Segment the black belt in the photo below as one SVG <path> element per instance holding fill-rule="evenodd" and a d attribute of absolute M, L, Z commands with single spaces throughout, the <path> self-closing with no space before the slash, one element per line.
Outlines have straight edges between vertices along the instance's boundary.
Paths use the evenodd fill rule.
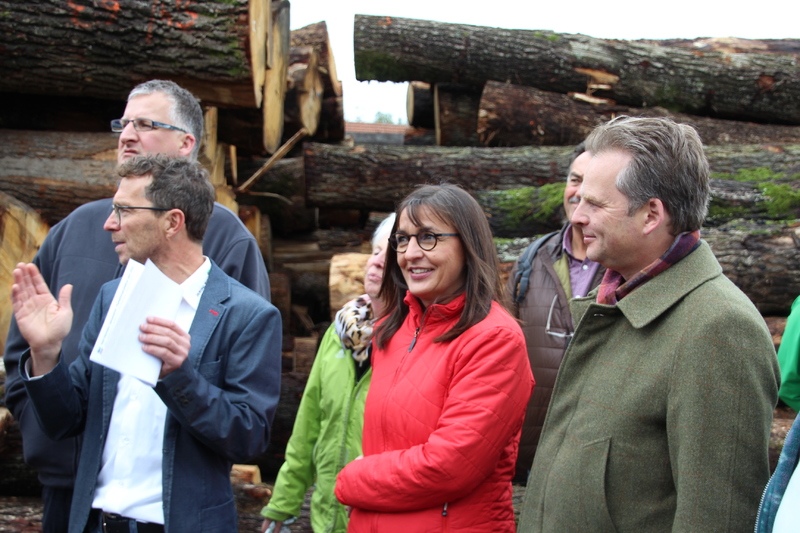
<path fill-rule="evenodd" d="M 139 522 L 133 519 L 111 513 L 101 512 L 103 533 L 130 533 L 130 526 L 131 522 L 135 523 L 136 529 L 139 533 L 164 533 L 164 526 L 159 524 Z"/>

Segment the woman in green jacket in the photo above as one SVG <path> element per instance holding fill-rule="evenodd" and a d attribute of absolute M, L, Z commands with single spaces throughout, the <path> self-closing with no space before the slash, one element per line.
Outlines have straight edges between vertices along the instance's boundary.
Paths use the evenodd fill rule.
<path fill-rule="evenodd" d="M 372 240 L 372 254 L 367 263 L 364 282 L 365 294 L 346 304 L 338 313 L 322 339 L 297 414 L 292 435 L 287 444 L 284 463 L 279 472 L 271 499 L 261 512 L 265 519 L 260 530 L 264 533 L 274 521 L 274 532 L 280 532 L 284 521 L 299 515 L 306 491 L 314 483 L 315 487 L 311 502 L 311 521 L 314 532 L 347 532 L 347 514 L 344 506 L 338 503 L 333 493 L 336 476 L 343 467 L 361 454 L 364 405 L 371 377 L 370 359 L 372 327 L 385 306 L 378 296 L 384 272 L 384 262 L 389 235 L 396 215 L 392 214 L 377 227 Z"/>

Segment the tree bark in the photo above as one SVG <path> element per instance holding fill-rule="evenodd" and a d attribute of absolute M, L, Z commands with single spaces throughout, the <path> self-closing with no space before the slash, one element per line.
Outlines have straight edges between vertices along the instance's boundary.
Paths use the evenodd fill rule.
<path fill-rule="evenodd" d="M 478 113 L 481 95 L 480 89 L 474 87 L 457 84 L 436 84 L 434 88 L 434 114 L 437 145 L 442 146 L 475 146 L 479 145 L 477 130 Z"/>
<path fill-rule="evenodd" d="M 563 182 L 567 174 L 569 157 L 573 147 L 461 148 L 444 147 L 363 145 L 352 148 L 306 143 L 304 147 L 304 164 L 307 206 L 392 211 L 396 203 L 412 191 L 416 184 L 448 181 L 459 184 L 470 191 L 484 191 L 513 189 Z M 794 174 L 800 172 L 800 145 L 732 145 L 705 147 L 712 173 L 733 173 L 741 169 L 765 168 L 774 173 Z"/>
<path fill-rule="evenodd" d="M 576 144 L 584 140 L 595 127 L 619 115 L 651 117 L 669 117 L 677 122 L 691 124 L 698 132 L 704 144 L 800 144 L 800 127 L 794 126 L 770 125 L 728 120 L 715 119 L 671 112 L 661 107 L 641 108 L 620 105 L 594 104 L 578 101 L 570 96 L 529 87 L 497 82 L 489 80 L 484 87 L 481 99 L 477 125 L 477 133 L 481 143 L 487 146 L 563 145 Z"/>
<path fill-rule="evenodd" d="M 0 191 L 10 194 L 39 213 L 45 222 L 52 226 L 70 213 L 77 207 L 90 201 L 112 197 L 116 191 L 118 179 L 116 172 L 118 134 L 110 133 L 72 133 L 41 131 L 0 130 Z M 217 200 L 224 204 L 233 206 L 224 175 L 225 161 L 225 148 L 217 143 L 213 160 L 210 154 L 205 154 L 202 159 L 220 193 Z M 212 127 L 205 132 L 207 136 L 214 134 Z"/>
<path fill-rule="evenodd" d="M 43 132 L 0 130 L 0 190 L 12 195 L 38 212 L 49 225 L 53 225 L 83 203 L 113 196 L 117 180 L 114 173 L 116 163 L 117 137 L 111 133 L 80 133 L 68 134 L 52 132 Z"/>
<path fill-rule="evenodd" d="M 189 0 L 170 2 L 162 0 L 73 0 L 69 2 L 0 0 L 0 48 L 3 59 L 0 63 L 0 91 L 96 97 L 124 101 L 128 91 L 136 84 L 152 78 L 172 79 L 198 96 L 206 103 L 255 107 L 260 106 L 266 66 L 263 50 L 269 13 L 264 0 Z"/>
<path fill-rule="evenodd" d="M 740 288 L 754 303 L 762 315 L 787 315 L 795 298 L 800 292 L 800 220 L 788 226 L 780 226 L 748 221 L 736 221 L 719 228 L 705 228 L 702 233 L 703 238 L 708 241 L 723 269 L 724 274 Z"/>
<path fill-rule="evenodd" d="M 547 31 L 513 30 L 390 17 L 356 15 L 354 37 L 356 75 L 358 80 L 448 82 L 481 86 L 488 80 L 505 81 L 560 93 L 586 92 L 589 85 L 607 85 L 609 90 L 598 90 L 594 95 L 612 99 L 621 104 L 638 107 L 658 106 L 693 114 L 788 124 L 800 124 L 800 63 L 791 55 L 737 54 L 735 58 L 721 52 L 702 53 L 635 42 L 598 39 L 582 35 L 563 34 Z"/>
<path fill-rule="evenodd" d="M 660 46 L 681 48 L 701 53 L 712 52 L 721 52 L 729 54 L 747 53 L 766 54 L 787 54 L 800 55 L 800 39 L 745 39 L 733 37 L 717 37 L 713 38 L 681 39 L 650 40 L 642 39 L 635 42 Z"/>

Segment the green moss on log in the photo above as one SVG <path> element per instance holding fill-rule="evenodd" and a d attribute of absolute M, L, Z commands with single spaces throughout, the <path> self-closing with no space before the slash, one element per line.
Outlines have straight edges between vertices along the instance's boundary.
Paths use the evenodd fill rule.
<path fill-rule="evenodd" d="M 497 191 L 496 205 L 498 209 L 506 213 L 508 217 L 507 222 L 513 225 L 519 224 L 526 219 L 531 219 L 538 222 L 546 222 L 553 216 L 562 204 L 565 183 L 557 183 L 555 184 L 547 184 L 540 187 L 528 187 L 503 191 Z"/>
<path fill-rule="evenodd" d="M 393 55 L 381 52 L 364 51 L 356 54 L 356 72 L 359 80 L 373 80 L 380 81 L 410 79 L 417 79 L 418 75 L 409 68 L 400 67 Z"/>

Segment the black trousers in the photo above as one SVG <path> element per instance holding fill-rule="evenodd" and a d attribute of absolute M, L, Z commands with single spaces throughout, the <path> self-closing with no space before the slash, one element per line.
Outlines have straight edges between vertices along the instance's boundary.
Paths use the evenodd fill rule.
<path fill-rule="evenodd" d="M 71 503 L 73 495 L 73 488 L 56 487 L 44 486 L 42 492 L 43 509 L 42 526 L 42 533 L 67 533 L 69 520 Z"/>

